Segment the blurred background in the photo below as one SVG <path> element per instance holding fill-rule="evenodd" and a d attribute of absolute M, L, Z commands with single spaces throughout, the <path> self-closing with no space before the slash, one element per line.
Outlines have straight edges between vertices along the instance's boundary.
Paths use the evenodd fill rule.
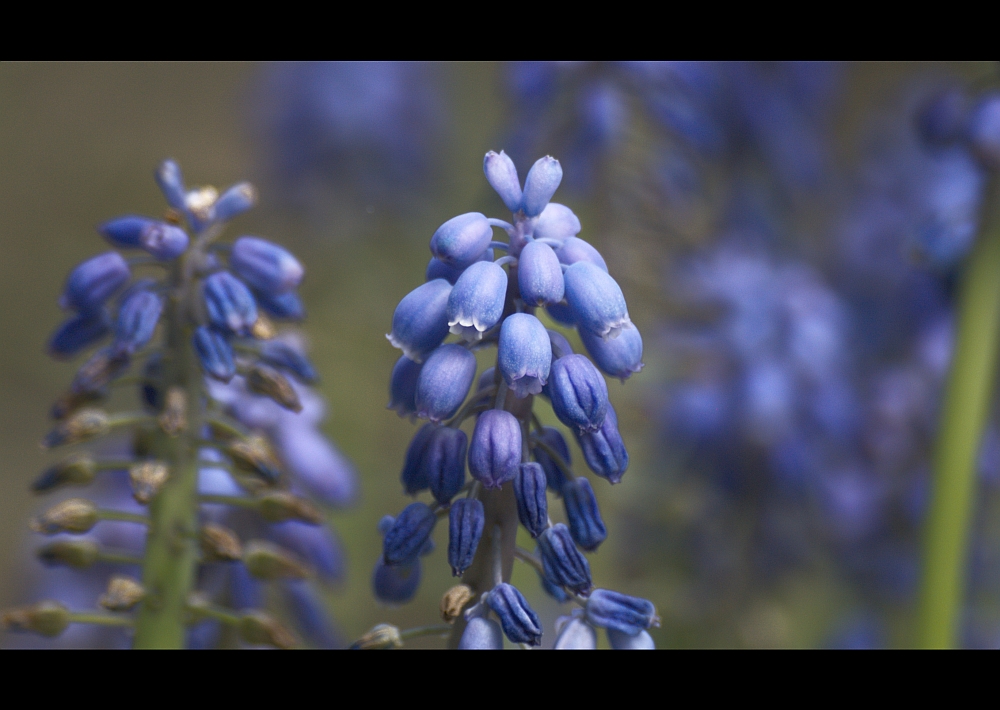
<path fill-rule="evenodd" d="M 361 498 L 334 518 L 347 560 L 346 579 L 325 596 L 345 641 L 384 621 L 404 627 L 437 623 L 439 597 L 452 583 L 441 529 L 416 599 L 398 609 L 379 605 L 371 596 L 371 570 L 382 548 L 376 522 L 406 505 L 398 474 L 415 425 L 386 409 L 388 378 L 398 353 L 385 339 L 396 303 L 423 280 L 430 236 L 444 220 L 469 210 L 508 218 L 483 176 L 482 157 L 490 149 L 511 153 L 523 176 L 534 160 L 548 153 L 561 160 L 566 178 L 555 199 L 572 207 L 624 290 L 632 319 L 644 335 L 646 368 L 623 385 L 608 383 L 632 462 L 621 486 L 595 485 L 610 537 L 591 559 L 596 583 L 654 601 L 664 622 L 653 634 L 660 647 L 876 647 L 908 645 L 919 567 L 918 546 L 941 383 L 949 361 L 955 277 L 975 237 L 986 174 L 948 128 L 1000 77 L 989 64 L 662 63 L 360 64 L 2 64 L 0 68 L 0 289 L 3 344 L 0 354 L 0 608 L 35 599 L 51 573 L 34 561 L 27 520 L 45 505 L 27 487 L 52 458 L 37 446 L 48 427 L 48 410 L 75 370 L 45 357 L 45 344 L 61 319 L 56 300 L 71 267 L 105 247 L 93 226 L 120 213 L 159 214 L 164 208 L 151 171 L 164 157 L 178 160 L 190 184 L 224 187 L 246 178 L 260 188 L 260 203 L 232 228 L 283 243 L 305 263 L 306 332 L 330 412 L 323 429 L 358 468 Z M 976 648 L 1000 645 L 1000 429 L 992 424 L 984 439 L 963 643 Z M 545 596 L 533 572 L 517 568 L 514 579 L 550 629 L 560 607 Z M 19 646 L 24 638 L 5 634 L 0 646 Z"/>

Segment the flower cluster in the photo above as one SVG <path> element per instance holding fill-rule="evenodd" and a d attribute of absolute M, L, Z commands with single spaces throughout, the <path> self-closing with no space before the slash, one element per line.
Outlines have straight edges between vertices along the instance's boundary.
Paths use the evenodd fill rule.
<path fill-rule="evenodd" d="M 208 646 L 238 642 L 286 647 L 303 643 L 274 615 L 265 611 L 262 581 L 275 581 L 284 601 L 283 615 L 294 618 L 304 639 L 317 646 L 337 643 L 314 584 L 340 576 L 342 557 L 318 504 L 337 505 L 348 502 L 354 491 L 354 471 L 317 428 L 323 417 L 323 401 L 307 386 L 318 378 L 294 332 L 278 333 L 275 321 L 299 321 L 305 313 L 296 291 L 305 273 L 299 261 L 285 249 L 259 237 L 241 236 L 230 244 L 218 240 L 227 222 L 253 207 L 257 192 L 245 182 L 219 193 L 212 187 L 187 190 L 176 162 L 166 160 L 155 173 L 169 206 L 165 219 L 131 215 L 109 220 L 97 229 L 115 249 L 84 261 L 70 273 L 59 304 L 71 314 L 50 339 L 49 352 L 64 360 L 99 346 L 79 369 L 67 393 L 53 406 L 54 427 L 42 442 L 45 449 L 96 442 L 53 464 L 33 485 L 37 493 L 96 483 L 94 500 L 72 497 L 52 506 L 31 523 L 35 532 L 56 537 L 37 551 L 46 565 L 74 567 L 93 580 L 92 570 L 115 571 L 98 603 L 111 614 L 70 609 L 55 600 L 5 613 L 4 625 L 56 637 L 72 623 L 130 628 L 136 647 Z M 137 385 L 140 409 L 111 413 L 104 408 L 116 391 Z M 128 534 L 101 534 L 112 525 L 131 529 Z M 72 587 L 57 592 L 76 600 Z"/>
<path fill-rule="evenodd" d="M 448 518 L 448 558 L 454 574 L 464 582 L 446 593 L 441 607 L 447 621 L 456 621 L 451 645 L 471 649 L 502 647 L 501 631 L 511 642 L 538 646 L 543 632 L 538 617 L 509 579 L 515 557 L 537 568 L 546 591 L 562 601 L 576 599 L 584 611 L 561 626 L 557 648 L 594 648 L 594 627 L 605 628 L 615 648 L 652 647 L 646 628 L 658 623 L 652 603 L 607 590 L 594 590 L 585 551 L 594 551 L 607 536 L 590 480 L 572 471 L 568 444 L 559 429 L 543 426 L 533 411 L 535 397 L 541 395 L 579 443 L 589 469 L 612 484 L 620 481 L 629 463 L 603 373 L 624 380 L 642 368 L 642 339 L 629 317 L 624 297 L 598 251 L 578 236 L 582 225 L 571 209 L 550 201 L 562 178 L 560 162 L 548 156 L 535 162 L 521 186 L 514 163 L 503 153 L 489 152 L 483 164 L 487 180 L 513 214 L 512 223 L 470 212 L 446 221 L 432 236 L 425 283 L 407 294 L 395 309 L 389 341 L 403 352 L 392 371 L 390 409 L 426 420 L 409 445 L 401 477 L 405 491 L 415 496 L 428 489 L 433 500 L 409 504 L 398 516 L 382 519 L 383 553 L 372 579 L 376 598 L 397 604 L 411 599 L 419 582 L 421 561 L 438 518 Z M 553 321 L 576 329 L 591 358 L 575 353 L 564 335 L 545 326 L 535 313 L 544 308 Z M 550 523 L 548 491 L 563 498 L 569 525 Z M 476 350 L 496 345 L 496 364 L 477 375 Z M 537 541 L 537 551 L 519 549 L 515 543 L 518 521 Z M 494 227 L 506 231 L 508 242 L 493 241 Z M 461 425 L 474 417 L 471 439 Z M 466 462 L 473 480 L 466 481 Z"/>

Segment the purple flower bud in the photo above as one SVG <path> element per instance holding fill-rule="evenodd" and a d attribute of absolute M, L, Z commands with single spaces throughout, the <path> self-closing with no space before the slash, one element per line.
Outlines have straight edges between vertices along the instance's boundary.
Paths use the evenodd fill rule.
<path fill-rule="evenodd" d="M 234 242 L 230 256 L 230 266 L 237 275 L 256 290 L 271 295 L 286 293 L 298 287 L 304 275 L 304 269 L 296 258 L 285 249 L 264 239 L 244 235 Z"/>
<path fill-rule="evenodd" d="M 617 425 L 617 417 L 613 407 L 609 403 L 606 418 L 599 431 L 590 433 L 577 434 L 577 440 L 582 450 L 585 460 L 593 472 L 614 484 L 619 482 L 629 466 L 629 457 Z"/>
<path fill-rule="evenodd" d="M 466 498 L 457 500 L 452 506 L 449 515 L 449 534 L 448 559 L 454 576 L 460 576 L 471 565 L 476 553 L 483 531 L 485 523 L 484 507 L 480 501 L 475 499 Z"/>
<path fill-rule="evenodd" d="M 446 505 L 465 485 L 465 465 L 467 449 L 467 436 L 462 430 L 448 427 L 439 427 L 433 433 L 423 457 L 423 467 L 426 471 L 430 489 L 436 500 Z"/>
<path fill-rule="evenodd" d="M 543 324 L 533 315 L 521 313 L 511 315 L 504 320 L 499 337 L 497 363 L 508 385 L 517 397 L 522 398 L 530 394 L 535 395 L 540 393 L 548 378 L 552 359 L 550 340 Z"/>
<path fill-rule="evenodd" d="M 597 641 L 595 629 L 581 619 L 572 617 L 565 620 L 558 632 L 558 636 L 554 645 L 554 650 L 595 650 Z"/>
<path fill-rule="evenodd" d="M 458 645 L 458 650 L 503 650 L 503 642 L 501 628 L 495 621 L 480 617 L 475 617 L 469 620 Z"/>
<path fill-rule="evenodd" d="M 505 205 L 513 214 L 521 210 L 522 192 L 515 165 L 511 159 L 502 151 L 498 154 L 492 150 L 485 154 L 484 165 L 484 170 L 487 180 L 503 201 Z"/>
<path fill-rule="evenodd" d="M 155 178 L 157 183 L 164 195 L 168 204 L 175 209 L 183 210 L 185 206 L 186 189 L 183 180 L 180 168 L 174 160 L 166 160 L 160 164 L 155 172 Z"/>
<path fill-rule="evenodd" d="M 572 429 L 583 432 L 593 432 L 599 429 L 605 418 L 608 406 L 608 392 L 606 383 L 603 377 L 585 355 L 573 354 L 555 360 L 552 365 L 548 389 L 554 412 L 560 421 Z"/>
<path fill-rule="evenodd" d="M 347 505 L 353 502 L 357 495 L 357 475 L 351 462 L 337 450 L 322 432 L 303 423 L 299 425 L 294 419 L 297 415 L 289 413 L 275 434 L 275 446 L 282 461 L 293 477 L 313 495 L 328 505 Z"/>
<path fill-rule="evenodd" d="M 159 260 L 166 261 L 175 259 L 187 250 L 189 242 L 189 238 L 186 232 L 177 226 L 159 222 L 153 222 L 142 230 L 139 239 L 139 247 Z"/>
<path fill-rule="evenodd" d="M 393 315 L 391 333 L 386 336 L 394 347 L 401 349 L 406 356 L 417 362 L 423 362 L 425 356 L 437 347 L 448 334 L 448 320 L 446 311 L 452 286 L 443 279 L 436 279 L 418 287 L 405 296 L 397 306 Z"/>
<path fill-rule="evenodd" d="M 993 92 L 984 95 L 973 109 L 969 121 L 969 141 L 973 149 L 983 163 L 992 169 L 1000 168 L 1000 93 Z"/>
<path fill-rule="evenodd" d="M 546 475 L 548 487 L 555 492 L 560 494 L 567 480 L 563 472 L 546 451 L 536 445 L 532 450 L 533 457 L 542 467 Z M 567 464 L 571 463 L 570 453 L 567 442 L 559 431 L 552 427 L 544 427 L 539 439 L 560 454 Z"/>
<path fill-rule="evenodd" d="M 525 180 L 523 195 L 523 209 L 526 216 L 533 217 L 540 215 L 558 188 L 562 178 L 563 172 L 559 161 L 549 156 L 537 160 L 530 170 Z"/>
<path fill-rule="evenodd" d="M 595 626 L 617 631 L 633 637 L 652 626 L 659 626 L 659 619 L 656 615 L 654 605 L 650 601 L 605 589 L 595 589 L 586 603 L 585 612 L 587 621 Z"/>
<path fill-rule="evenodd" d="M 501 410 L 488 410 L 480 415 L 476 423 L 469 449 L 469 468 L 472 476 L 487 488 L 496 488 L 515 477 L 518 471 L 521 457 L 522 436 L 520 424 L 511 413 Z"/>
<path fill-rule="evenodd" d="M 635 635 L 630 635 L 612 628 L 607 628 L 606 631 L 608 639 L 613 650 L 655 650 L 655 643 L 649 633 L 644 630 Z"/>
<path fill-rule="evenodd" d="M 570 208 L 558 203 L 549 203 L 540 214 L 533 230 L 533 235 L 536 240 L 544 238 L 561 240 L 571 237 L 575 237 L 582 229 L 580 221 Z"/>
<path fill-rule="evenodd" d="M 548 526 L 548 516 L 546 491 L 547 479 L 545 473 L 540 464 L 533 462 L 521 464 L 517 475 L 513 481 L 519 519 L 521 523 L 529 532 L 536 539 Z"/>
<path fill-rule="evenodd" d="M 578 322 L 576 317 L 572 310 L 566 303 L 562 303 L 550 304 L 546 307 L 546 311 L 555 322 L 568 327 L 576 327 Z"/>
<path fill-rule="evenodd" d="M 477 261 L 490 244 L 492 237 L 492 228 L 484 214 L 478 213 L 467 213 L 452 218 L 438 228 L 432 237 L 430 244 L 430 250 L 435 257 L 445 263 L 458 268 L 464 268 Z"/>
<path fill-rule="evenodd" d="M 153 219 L 136 215 L 126 215 L 105 222 L 97 227 L 97 231 L 115 246 L 123 248 L 140 248 L 140 237 L 144 229 L 155 222 Z"/>
<path fill-rule="evenodd" d="M 316 572 L 319 579 L 325 582 L 334 582 L 343 578 L 345 573 L 345 559 L 339 543 L 328 527 L 311 525 L 296 521 L 287 521 L 271 526 L 271 534 L 274 540 L 308 562 Z"/>
<path fill-rule="evenodd" d="M 393 368 L 390 381 L 390 401 L 386 408 L 396 411 L 400 417 L 416 414 L 415 396 L 418 378 L 421 371 L 422 365 L 403 355 L 397 361 Z"/>
<path fill-rule="evenodd" d="M 271 296 L 263 293 L 256 293 L 256 300 L 261 309 L 270 316 L 280 320 L 302 321 L 305 316 L 305 310 L 300 298 L 294 291 Z"/>
<path fill-rule="evenodd" d="M 539 645 L 542 634 L 542 627 L 538 616 L 531 608 L 521 593 L 513 586 L 507 583 L 500 583 L 486 597 L 487 604 L 497 615 L 504 633 L 512 643 L 526 643 L 533 646 Z"/>
<path fill-rule="evenodd" d="M 549 337 L 554 360 L 570 355 L 574 353 L 572 346 L 563 334 L 555 330 L 547 329 Z"/>
<path fill-rule="evenodd" d="M 379 601 L 389 604 L 402 604 L 411 600 L 415 594 L 420 584 L 422 573 L 420 558 L 416 557 L 404 564 L 389 566 L 380 559 L 376 564 L 373 572 L 372 583 L 374 595 Z"/>
<path fill-rule="evenodd" d="M 585 329 L 578 331 L 585 347 L 599 368 L 610 376 L 620 378 L 623 382 L 633 374 L 641 371 L 644 365 L 642 361 L 643 343 L 638 328 L 632 327 L 623 329 L 616 338 L 605 339 Z"/>
<path fill-rule="evenodd" d="M 447 321 L 452 333 L 461 335 L 468 340 L 479 340 L 484 332 L 498 323 L 503 313 L 507 284 L 507 275 L 503 268 L 492 262 L 476 262 L 467 268 L 457 280 L 449 296 L 447 306 Z"/>
<path fill-rule="evenodd" d="M 121 306 L 115 331 L 114 352 L 131 355 L 146 345 L 152 338 L 163 308 L 162 299 L 156 294 L 144 290 L 140 290 L 131 294 Z"/>
<path fill-rule="evenodd" d="M 62 323 L 53 335 L 49 343 L 48 351 L 51 356 L 57 359 L 67 359 L 91 345 L 99 341 L 109 333 L 110 329 L 106 313 L 101 309 L 93 312 L 77 315 Z"/>
<path fill-rule="evenodd" d="M 431 533 L 436 522 L 436 515 L 425 503 L 415 502 L 406 507 L 395 520 L 391 528 L 386 534 L 383 544 L 383 557 L 387 565 L 395 565 L 408 562 L 417 556 Z"/>
<path fill-rule="evenodd" d="M 257 200 L 257 193 L 253 185 L 247 182 L 243 182 L 232 186 L 219 197 L 214 206 L 216 220 L 225 222 L 252 208 Z"/>
<path fill-rule="evenodd" d="M 538 538 L 539 550 L 541 554 L 545 576 L 553 582 L 578 593 L 586 593 L 592 585 L 590 568 L 586 558 L 577 548 L 567 527 L 560 522 L 543 532 Z"/>
<path fill-rule="evenodd" d="M 617 337 L 624 328 L 631 327 L 631 323 L 622 291 L 612 277 L 591 262 L 577 262 L 568 268 L 564 275 L 566 287 L 566 299 L 581 327 L 589 330 L 605 339 Z"/>
<path fill-rule="evenodd" d="M 261 344 L 259 356 L 263 361 L 275 367 L 291 372 L 301 381 L 308 384 L 315 383 L 319 379 L 316 371 L 307 357 L 295 347 L 282 340 L 269 340 Z"/>
<path fill-rule="evenodd" d="M 591 263 L 608 273 L 608 269 L 605 261 L 599 252 L 591 245 L 587 242 L 576 237 L 567 237 L 557 251 L 557 255 L 561 264 L 571 265 L 583 261 Z"/>
<path fill-rule="evenodd" d="M 118 252 L 110 251 L 81 262 L 69 275 L 64 292 L 60 299 L 60 306 L 65 309 L 71 308 L 81 312 L 90 312 L 99 307 L 117 291 L 129 281 L 131 274 L 128 264 Z"/>
<path fill-rule="evenodd" d="M 413 495 L 429 487 L 429 480 L 428 471 L 424 463 L 424 456 L 434 433 L 439 427 L 434 424 L 428 423 L 419 429 L 414 436 L 407 450 L 401 475 L 401 481 L 407 494 Z"/>
<path fill-rule="evenodd" d="M 221 331 L 229 331 L 238 335 L 247 335 L 257 319 L 257 311 L 254 297 L 246 286 L 229 272 L 224 271 L 213 274 L 206 278 L 203 284 L 203 294 L 210 323 Z"/>
<path fill-rule="evenodd" d="M 537 575 L 544 592 L 549 596 L 561 604 L 569 601 L 570 596 L 563 587 L 556 584 L 547 579 L 540 571 Z M 537 554 L 537 546 L 536 551 Z"/>
<path fill-rule="evenodd" d="M 450 418 L 457 412 L 472 386 L 475 377 L 477 365 L 475 356 L 468 349 L 456 344 L 445 344 L 434 350 L 426 360 L 420 372 L 417 383 L 415 401 L 418 416 L 436 422 Z"/>
<path fill-rule="evenodd" d="M 528 243 L 522 250 L 518 262 L 518 284 L 522 298 L 528 305 L 541 306 L 561 302 L 564 295 L 564 282 L 560 262 L 554 250 L 548 245 L 537 241 Z"/>
<path fill-rule="evenodd" d="M 581 476 L 571 481 L 567 481 L 562 490 L 565 508 L 571 534 L 575 542 L 583 549 L 589 551 L 594 551 L 607 538 L 607 530 L 601 517 L 598 504 L 593 490 L 588 480 Z"/>
<path fill-rule="evenodd" d="M 229 382 L 235 374 L 235 367 L 233 350 L 229 343 L 220 333 L 202 325 L 195 330 L 192 340 L 194 348 L 203 369 L 207 375 L 223 382 Z"/>

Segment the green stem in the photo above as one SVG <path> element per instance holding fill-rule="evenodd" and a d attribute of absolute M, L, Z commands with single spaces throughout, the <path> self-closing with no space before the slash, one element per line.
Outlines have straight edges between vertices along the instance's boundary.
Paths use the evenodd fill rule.
<path fill-rule="evenodd" d="M 110 509 L 99 509 L 97 512 L 98 518 L 102 520 L 107 520 L 127 522 L 131 522 L 141 524 L 149 524 L 149 518 L 143 515 Z"/>
<path fill-rule="evenodd" d="M 982 232 L 971 255 L 959 290 L 957 329 L 953 359 L 946 383 L 935 455 L 931 505 L 926 532 L 917 644 L 923 648 L 950 648 L 956 645 L 964 593 L 977 455 L 982 434 L 988 415 L 996 370 L 1000 328 L 1000 178 L 992 178 L 983 216 Z"/>
<path fill-rule="evenodd" d="M 97 552 L 96 560 L 101 562 L 117 564 L 140 565 L 143 563 L 143 558 L 123 552 L 110 551 L 106 550 L 102 550 Z"/>
<path fill-rule="evenodd" d="M 104 614 L 79 612 L 74 612 L 69 615 L 70 621 L 74 623 L 82 623 L 95 625 L 112 626 L 133 626 L 133 621 L 130 617 L 105 615 Z"/>
<path fill-rule="evenodd" d="M 400 639 L 405 641 L 414 638 L 425 636 L 437 635 L 441 636 L 449 634 L 452 628 L 451 625 L 445 624 L 433 625 L 408 629 L 400 632 Z"/>

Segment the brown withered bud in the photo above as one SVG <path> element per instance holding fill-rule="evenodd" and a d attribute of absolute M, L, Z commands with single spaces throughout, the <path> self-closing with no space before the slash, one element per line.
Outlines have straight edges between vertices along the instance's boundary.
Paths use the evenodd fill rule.
<path fill-rule="evenodd" d="M 57 601 L 43 601 L 31 606 L 14 609 L 3 612 L 0 616 L 0 622 L 4 628 L 11 630 L 30 631 L 49 637 L 55 637 L 63 632 L 70 622 L 70 611 Z"/>
<path fill-rule="evenodd" d="M 32 490 L 37 493 L 47 492 L 64 485 L 87 485 L 93 481 L 96 475 L 97 469 L 96 462 L 89 454 L 78 454 L 66 458 L 49 468 L 32 483 Z"/>
<path fill-rule="evenodd" d="M 187 429 L 187 418 L 186 414 L 187 396 L 183 389 L 178 387 L 170 387 L 166 393 L 164 410 L 157 419 L 160 427 L 168 436 L 175 437 Z"/>
<path fill-rule="evenodd" d="M 237 470 L 257 476 L 272 484 L 279 480 L 281 473 L 281 467 L 266 438 L 255 435 L 243 439 L 233 440 L 229 445 L 226 450 Z"/>
<path fill-rule="evenodd" d="M 53 404 L 50 414 L 53 419 L 59 421 L 64 419 L 88 404 L 96 402 L 105 398 L 106 392 L 91 392 L 77 393 L 70 390 L 59 397 Z"/>
<path fill-rule="evenodd" d="M 447 623 L 451 623 L 460 616 L 465 606 L 474 598 L 475 594 L 473 590 L 470 586 L 463 584 L 459 584 L 448 589 L 442 597 L 440 604 L 440 610 L 442 619 Z"/>
<path fill-rule="evenodd" d="M 299 644 L 298 639 L 272 616 L 257 610 L 245 613 L 241 616 L 238 628 L 242 640 L 251 644 L 264 644 L 283 649 L 293 648 Z"/>
<path fill-rule="evenodd" d="M 206 561 L 236 561 L 241 559 L 243 555 L 243 550 L 239 539 L 235 532 L 223 526 L 208 523 L 202 526 L 200 537 L 201 547 Z"/>
<path fill-rule="evenodd" d="M 293 578 L 300 579 L 308 577 L 310 573 L 309 568 L 288 551 L 277 545 L 268 541 L 258 540 L 251 540 L 244 547 L 243 562 L 248 572 L 255 577 L 267 580 L 272 580 L 282 578 Z"/>
<path fill-rule="evenodd" d="M 41 444 L 43 448 L 52 448 L 60 445 L 78 443 L 106 434 L 110 429 L 108 416 L 103 410 L 92 408 L 86 408 L 80 410 L 65 420 L 59 423 L 44 439 Z"/>
<path fill-rule="evenodd" d="M 273 339 L 276 335 L 276 330 L 274 324 L 265 314 L 258 312 L 258 318 L 251 330 L 251 335 L 258 340 L 268 340 Z"/>
<path fill-rule="evenodd" d="M 75 498 L 64 501 L 52 507 L 33 520 L 29 525 L 33 531 L 45 534 L 56 534 L 61 532 L 80 533 L 88 532 L 99 521 L 97 510 L 93 503 L 84 499 Z"/>
<path fill-rule="evenodd" d="M 401 648 L 403 644 L 399 628 L 389 624 L 379 624 L 365 634 L 350 646 L 350 650 L 375 650 L 393 648 Z"/>
<path fill-rule="evenodd" d="M 97 393 L 104 389 L 108 384 L 126 371 L 131 363 L 131 357 L 126 353 L 113 354 L 109 351 L 99 351 L 92 356 L 78 371 L 71 385 L 71 391 L 78 394 Z"/>
<path fill-rule="evenodd" d="M 91 540 L 57 540 L 39 548 L 36 553 L 40 560 L 45 564 L 51 566 L 65 565 L 76 568 L 87 568 L 96 561 L 99 551 L 98 545 Z"/>
<path fill-rule="evenodd" d="M 100 606 L 111 611 L 127 611 L 131 609 L 143 599 L 146 593 L 144 587 L 135 579 L 121 575 L 115 575 L 110 579 L 106 593 L 101 596 L 98 602 Z"/>
<path fill-rule="evenodd" d="M 162 461 L 145 461 L 137 463 L 130 467 L 129 474 L 135 500 L 144 505 L 148 504 L 157 494 L 169 477 L 169 467 Z"/>
<path fill-rule="evenodd" d="M 287 520 L 297 520 L 318 525 L 323 520 L 321 511 L 309 501 L 284 491 L 274 491 L 259 497 L 259 513 L 270 522 L 279 522 Z"/>
<path fill-rule="evenodd" d="M 294 412 L 299 412 L 303 409 L 298 395 L 286 377 L 271 367 L 259 363 L 252 366 L 245 376 L 247 388 L 253 392 L 270 398 L 281 406 Z"/>

